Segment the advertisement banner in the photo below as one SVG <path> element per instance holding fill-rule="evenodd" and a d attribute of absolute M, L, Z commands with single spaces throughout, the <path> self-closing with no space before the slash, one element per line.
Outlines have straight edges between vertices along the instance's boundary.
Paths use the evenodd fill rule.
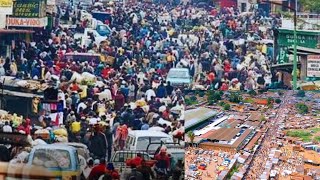
<path fill-rule="evenodd" d="M 10 14 L 12 14 L 13 6 L 13 0 L 0 0 L 0 14 L 12 15 Z"/>
<path fill-rule="evenodd" d="M 310 77 L 320 77 L 320 55 L 308 55 L 307 58 L 307 76 Z"/>
<path fill-rule="evenodd" d="M 43 27 L 47 26 L 48 22 L 47 17 L 41 18 L 20 18 L 8 17 L 7 20 L 7 26 L 12 27 Z"/>
<path fill-rule="evenodd" d="M 16 17 L 25 17 L 29 18 L 44 17 L 46 14 L 46 6 L 45 1 L 41 0 L 18 0 L 13 3 L 13 16 Z"/>

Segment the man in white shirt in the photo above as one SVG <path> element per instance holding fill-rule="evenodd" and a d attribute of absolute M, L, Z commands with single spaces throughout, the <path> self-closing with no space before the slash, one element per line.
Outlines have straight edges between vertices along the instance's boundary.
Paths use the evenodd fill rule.
<path fill-rule="evenodd" d="M 102 99 L 108 100 L 112 100 L 112 96 L 111 92 L 107 87 L 105 90 L 100 93 L 98 93 L 99 97 L 99 100 L 104 100 Z"/>
<path fill-rule="evenodd" d="M 147 89 L 145 96 L 146 94 L 147 100 L 148 101 L 150 101 L 152 97 L 156 97 L 155 91 L 151 88 L 148 90 Z"/>
<path fill-rule="evenodd" d="M 5 124 L 2 129 L 4 131 L 2 132 L 12 133 L 12 127 L 10 126 L 8 121 L 6 121 Z"/>

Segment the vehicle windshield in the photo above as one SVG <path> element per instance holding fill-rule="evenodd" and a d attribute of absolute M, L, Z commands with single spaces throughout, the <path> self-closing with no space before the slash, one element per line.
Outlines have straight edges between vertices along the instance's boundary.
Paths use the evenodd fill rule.
<path fill-rule="evenodd" d="M 138 150 L 147 150 L 147 148 L 149 144 L 149 139 L 151 139 L 151 142 L 154 143 L 160 143 L 158 144 L 154 144 L 150 145 L 148 151 L 154 151 L 158 149 L 156 148 L 158 148 L 161 141 L 164 141 L 168 139 L 169 141 L 169 138 L 159 137 L 139 137 L 138 139 L 137 146 L 136 146 Z"/>
<path fill-rule="evenodd" d="M 108 26 L 98 25 L 97 28 L 98 31 L 104 31 L 109 32 L 110 30 L 106 27 Z"/>
<path fill-rule="evenodd" d="M 54 169 L 58 168 L 59 169 L 70 169 L 71 167 L 71 161 L 70 154 L 67 150 L 51 149 L 39 149 L 34 152 L 34 156 L 32 162 L 32 164 L 38 166 L 42 166 L 46 168 Z"/>
<path fill-rule="evenodd" d="M 186 71 L 170 71 L 168 75 L 168 77 L 173 78 L 184 78 L 188 77 L 188 72 Z"/>

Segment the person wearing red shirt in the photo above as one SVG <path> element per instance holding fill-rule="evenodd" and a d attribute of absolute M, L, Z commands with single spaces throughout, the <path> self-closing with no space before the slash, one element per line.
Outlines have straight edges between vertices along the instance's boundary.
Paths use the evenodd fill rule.
<path fill-rule="evenodd" d="M 107 174 L 107 171 L 106 162 L 104 158 L 102 159 L 101 159 L 99 164 L 93 167 L 90 173 L 88 180 L 98 180 L 100 177 L 101 176 L 105 174 L 106 172 Z"/>
<path fill-rule="evenodd" d="M 70 88 L 71 91 L 77 91 L 77 93 L 79 89 L 80 89 L 77 83 L 76 82 L 75 80 L 71 85 Z"/>
<path fill-rule="evenodd" d="M 227 91 L 229 88 L 227 84 L 228 83 L 223 82 L 225 83 L 222 83 L 222 86 L 220 88 L 221 91 Z"/>
<path fill-rule="evenodd" d="M 209 84 L 213 83 L 215 79 L 215 75 L 214 72 L 210 72 L 208 75 L 208 78 Z"/>
<path fill-rule="evenodd" d="M 108 66 L 104 68 L 101 72 L 101 76 L 105 79 L 107 79 L 109 77 L 109 73 L 111 69 L 112 68 L 109 68 Z"/>
<path fill-rule="evenodd" d="M 137 153 L 137 156 L 134 158 L 130 160 L 128 164 L 130 165 L 128 166 L 135 165 L 136 167 L 140 166 L 143 159 L 141 153 Z"/>
<path fill-rule="evenodd" d="M 157 168 L 163 170 L 161 171 L 166 171 L 170 166 L 170 159 L 166 152 L 166 149 L 163 148 L 161 149 L 159 154 L 155 155 L 155 158 L 153 159 L 157 160 L 156 166 Z"/>

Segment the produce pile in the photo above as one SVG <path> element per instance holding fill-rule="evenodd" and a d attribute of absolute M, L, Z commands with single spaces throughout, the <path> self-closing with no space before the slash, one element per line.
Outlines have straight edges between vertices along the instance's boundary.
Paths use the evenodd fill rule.
<path fill-rule="evenodd" d="M 1 114 L 0 117 L 0 124 L 4 124 L 6 120 L 7 121 L 12 122 L 14 127 L 18 127 L 22 122 L 23 120 L 23 116 L 18 116 L 15 112 L 12 116 L 12 114 Z"/>

